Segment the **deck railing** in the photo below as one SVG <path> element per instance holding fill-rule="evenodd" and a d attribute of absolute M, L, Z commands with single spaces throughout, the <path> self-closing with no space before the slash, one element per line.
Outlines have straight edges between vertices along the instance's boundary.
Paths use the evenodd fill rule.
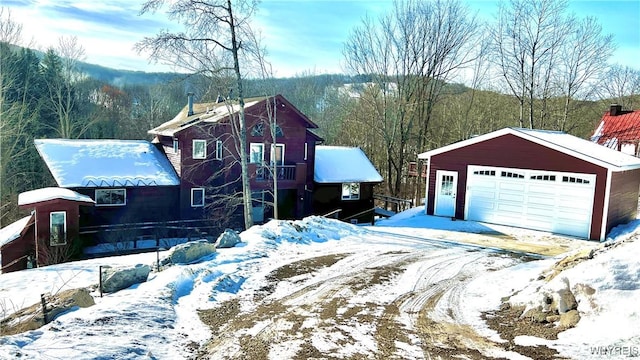
<path fill-rule="evenodd" d="M 275 170 L 275 177 L 279 180 L 292 181 L 296 179 L 296 165 L 278 165 Z M 259 181 L 270 181 L 274 179 L 273 167 L 267 166 L 257 166 L 256 169 L 256 179 Z"/>

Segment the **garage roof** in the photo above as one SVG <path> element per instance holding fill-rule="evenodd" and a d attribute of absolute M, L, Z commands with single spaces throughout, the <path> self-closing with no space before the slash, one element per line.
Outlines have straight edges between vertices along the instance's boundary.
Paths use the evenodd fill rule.
<path fill-rule="evenodd" d="M 418 155 L 418 159 L 427 159 L 433 156 L 502 136 L 510 134 L 555 150 L 614 171 L 620 171 L 640 168 L 640 159 L 575 136 L 560 131 L 536 130 L 517 128 L 505 128 L 496 131 L 451 144 L 443 147 L 425 152 Z"/>

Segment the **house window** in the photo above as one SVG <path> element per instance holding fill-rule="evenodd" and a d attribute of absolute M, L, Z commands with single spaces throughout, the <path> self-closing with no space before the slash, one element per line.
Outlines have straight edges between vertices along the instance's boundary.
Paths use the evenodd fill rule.
<path fill-rule="evenodd" d="M 67 241 L 67 237 L 66 233 L 67 229 L 66 218 L 66 211 L 60 211 L 58 212 L 50 212 L 50 246 L 56 246 L 65 245 Z"/>
<path fill-rule="evenodd" d="M 360 184 L 358 183 L 343 183 L 342 186 L 342 200 L 359 200 L 360 196 Z"/>
<path fill-rule="evenodd" d="M 305 142 L 304 147 L 304 160 L 306 161 L 308 157 L 308 143 Z"/>
<path fill-rule="evenodd" d="M 276 165 L 284 165 L 284 150 L 285 152 L 284 144 L 272 144 L 271 151 L 271 162 L 273 165 L 274 161 Z"/>
<path fill-rule="evenodd" d="M 177 154 L 179 149 L 179 144 L 178 139 L 175 139 L 174 137 L 173 142 L 173 153 Z"/>
<path fill-rule="evenodd" d="M 191 191 L 191 206 L 194 207 L 203 207 L 205 202 L 205 192 L 204 188 L 192 188 Z"/>
<path fill-rule="evenodd" d="M 126 189 L 95 189 L 95 198 L 96 206 L 122 206 L 126 205 Z"/>
<path fill-rule="evenodd" d="M 251 133 L 251 136 L 258 137 L 259 137 L 263 136 L 264 132 L 264 123 L 260 122 L 253 126 Z"/>
<path fill-rule="evenodd" d="M 260 143 L 251 143 L 250 146 L 250 163 L 258 164 L 262 164 L 264 161 L 264 144 Z"/>
<path fill-rule="evenodd" d="M 195 159 L 206 159 L 207 154 L 206 149 L 206 140 L 193 140 L 192 158 Z"/>
<path fill-rule="evenodd" d="M 215 159 L 218 160 L 222 160 L 223 154 L 223 144 L 221 140 L 217 140 L 216 142 L 216 146 Z"/>

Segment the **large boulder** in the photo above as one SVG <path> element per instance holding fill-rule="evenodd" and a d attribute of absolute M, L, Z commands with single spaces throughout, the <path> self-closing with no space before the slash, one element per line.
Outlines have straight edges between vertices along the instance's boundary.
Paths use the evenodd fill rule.
<path fill-rule="evenodd" d="M 558 327 L 562 329 L 567 329 L 575 327 L 580 320 L 580 316 L 578 311 L 576 310 L 570 310 L 560 315 L 560 317 Z"/>
<path fill-rule="evenodd" d="M 566 278 L 562 278 L 555 287 L 552 295 L 553 299 L 553 303 L 551 305 L 552 310 L 558 313 L 558 314 L 562 314 L 572 310 L 576 310 L 578 308 L 578 304 L 574 295 L 570 288 L 569 280 Z"/>
<path fill-rule="evenodd" d="M 16 334 L 37 329 L 53 320 L 60 314 L 71 310 L 78 307 L 82 308 L 92 306 L 95 302 L 88 289 L 82 288 L 65 290 L 55 294 L 45 296 L 44 300 L 47 313 L 43 313 L 42 301 L 25 308 L 21 309 L 4 319 L 0 319 L 0 336 Z"/>
<path fill-rule="evenodd" d="M 206 256 L 213 254 L 216 250 L 216 246 L 205 239 L 189 242 L 175 246 L 172 251 L 170 257 L 170 263 L 175 264 L 188 264 L 193 263 Z"/>
<path fill-rule="evenodd" d="M 102 287 L 101 291 L 105 293 L 113 293 L 139 283 L 146 282 L 151 269 L 149 265 L 138 264 L 134 266 L 122 267 L 103 267 L 102 273 L 101 273 Z"/>
<path fill-rule="evenodd" d="M 218 238 L 216 242 L 216 248 L 230 248 L 241 242 L 241 238 L 236 231 L 230 229 L 226 229 Z"/>

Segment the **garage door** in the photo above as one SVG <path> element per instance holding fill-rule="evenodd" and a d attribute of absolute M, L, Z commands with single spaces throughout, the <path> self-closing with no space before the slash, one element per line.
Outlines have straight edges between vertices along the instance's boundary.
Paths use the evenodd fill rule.
<path fill-rule="evenodd" d="M 528 228 L 575 236 L 589 238 L 596 175 L 591 174 L 583 174 L 494 167 L 468 166 L 465 217 L 470 220 Z"/>

